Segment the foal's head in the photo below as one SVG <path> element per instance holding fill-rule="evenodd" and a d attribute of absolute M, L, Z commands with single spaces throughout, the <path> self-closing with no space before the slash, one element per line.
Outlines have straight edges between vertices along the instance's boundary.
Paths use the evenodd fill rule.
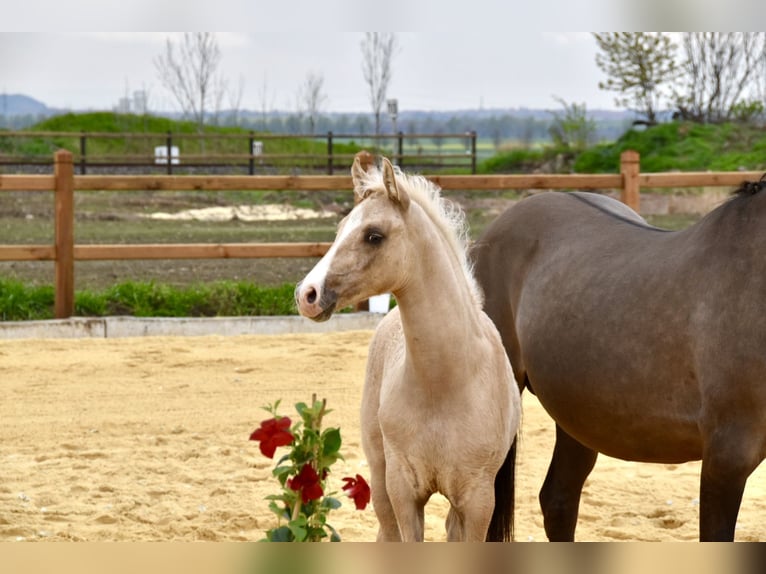
<path fill-rule="evenodd" d="M 355 191 L 362 199 L 341 222 L 334 242 L 328 252 L 296 287 L 295 296 L 297 307 L 302 315 L 317 321 L 327 320 L 335 309 L 351 305 L 380 293 L 396 291 L 401 285 L 413 259 L 407 221 L 411 205 L 410 197 L 404 185 L 398 182 L 393 166 L 385 157 L 380 170 L 373 168 L 368 172 L 364 170 L 358 158 L 355 158 L 351 171 Z"/>

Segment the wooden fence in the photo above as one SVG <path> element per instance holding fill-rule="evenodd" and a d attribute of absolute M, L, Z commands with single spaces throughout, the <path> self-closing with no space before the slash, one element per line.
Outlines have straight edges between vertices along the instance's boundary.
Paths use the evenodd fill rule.
<path fill-rule="evenodd" d="M 74 191 L 173 190 L 179 191 L 194 190 L 211 191 L 234 190 L 303 190 L 307 191 L 353 189 L 350 175 L 298 176 L 115 176 L 74 175 L 72 153 L 62 150 L 54 154 L 54 175 L 0 175 L 0 191 L 53 191 L 55 204 L 54 245 L 0 245 L 0 261 L 53 261 L 55 269 L 55 317 L 60 318 L 72 317 L 74 310 L 74 261 L 146 259 L 207 259 L 230 258 L 319 257 L 328 250 L 330 243 L 277 243 L 74 245 Z M 445 190 L 565 189 L 584 190 L 620 190 L 621 200 L 639 212 L 639 188 L 736 187 L 746 180 L 758 180 L 762 172 L 728 172 L 640 173 L 639 154 L 633 150 L 622 153 L 619 174 L 450 175 L 435 175 L 427 177 Z"/>

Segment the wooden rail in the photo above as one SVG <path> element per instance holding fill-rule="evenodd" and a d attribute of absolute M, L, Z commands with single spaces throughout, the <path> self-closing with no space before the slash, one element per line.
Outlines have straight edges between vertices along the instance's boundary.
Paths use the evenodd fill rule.
<path fill-rule="evenodd" d="M 55 317 L 60 318 L 70 317 L 74 311 L 74 261 L 145 259 L 206 259 L 229 258 L 318 257 L 326 253 L 330 243 L 187 244 L 74 245 L 74 191 L 202 190 L 207 191 L 236 190 L 305 190 L 310 191 L 352 189 L 351 176 L 324 175 L 320 176 L 116 176 L 73 175 L 73 155 L 64 149 L 54 153 L 54 175 L 0 175 L 0 191 L 53 191 L 55 199 L 55 240 L 53 245 L 0 245 L 0 261 L 53 261 L 55 265 Z M 620 189 L 622 201 L 638 212 L 641 187 L 657 188 L 708 187 L 723 186 L 736 187 L 746 180 L 758 180 L 762 172 L 702 172 L 641 174 L 638 152 L 626 151 L 621 155 L 620 174 L 492 175 L 473 176 L 455 175 L 433 175 L 428 178 L 446 190 L 563 189 L 595 190 L 606 189 Z"/>

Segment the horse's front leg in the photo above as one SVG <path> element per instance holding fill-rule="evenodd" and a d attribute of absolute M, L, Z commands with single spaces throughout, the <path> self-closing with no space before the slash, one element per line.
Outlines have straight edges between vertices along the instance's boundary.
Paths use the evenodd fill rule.
<path fill-rule="evenodd" d="M 377 542 L 397 542 L 401 541 L 401 537 L 395 513 L 387 491 L 387 486 L 385 478 L 385 467 L 380 472 L 372 471 L 371 494 L 374 510 L 378 519 L 379 527 L 377 538 Z"/>
<path fill-rule="evenodd" d="M 488 475 L 484 480 L 471 483 L 457 496 L 450 497 L 451 507 L 447 520 L 447 539 L 451 542 L 485 542 L 494 509 L 495 498 L 494 493 L 494 475 Z"/>
<path fill-rule="evenodd" d="M 424 509 L 427 499 L 418 494 L 415 487 L 417 483 L 414 477 L 404 465 L 400 465 L 393 461 L 387 461 L 386 472 L 386 484 L 388 497 L 392 506 L 403 542 L 422 542 L 424 538 Z"/>
<path fill-rule="evenodd" d="M 549 468 L 539 496 L 543 516 L 546 535 L 550 541 L 565 542 L 573 542 L 578 515 L 581 493 L 585 481 L 595 465 L 598 453 L 586 447 L 574 439 L 556 425 L 556 437 L 554 450 Z"/>
<path fill-rule="evenodd" d="M 730 542 L 734 540 L 736 523 L 743 494 L 747 479 L 761 461 L 760 451 L 762 438 L 759 433 L 754 433 L 751 429 L 735 428 L 731 427 L 714 429 L 705 443 L 702 462 L 700 488 L 700 541 L 711 541 Z"/>

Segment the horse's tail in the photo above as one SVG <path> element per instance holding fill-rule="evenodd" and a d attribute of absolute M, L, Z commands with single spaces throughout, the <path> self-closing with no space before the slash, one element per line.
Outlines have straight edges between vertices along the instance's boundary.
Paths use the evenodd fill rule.
<path fill-rule="evenodd" d="M 517 445 L 519 435 L 517 434 L 514 439 L 505 459 L 495 478 L 494 488 L 495 494 L 495 504 L 489 528 L 487 533 L 486 542 L 505 542 L 513 540 L 515 500 L 515 465 Z"/>

